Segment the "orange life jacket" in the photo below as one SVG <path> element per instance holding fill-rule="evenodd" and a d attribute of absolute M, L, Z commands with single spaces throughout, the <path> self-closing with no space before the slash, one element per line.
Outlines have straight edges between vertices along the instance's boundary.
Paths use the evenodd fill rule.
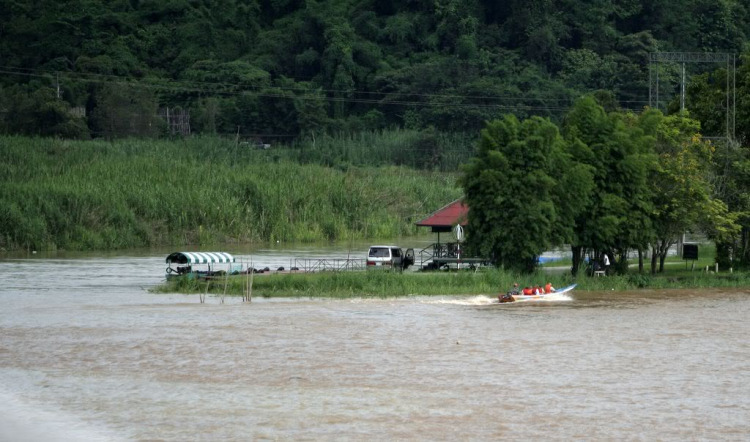
<path fill-rule="evenodd" d="M 526 296 L 530 296 L 533 295 L 533 289 L 529 287 L 525 287 L 523 290 L 523 294 Z"/>
<path fill-rule="evenodd" d="M 552 292 L 552 288 L 551 283 L 547 283 L 544 290 L 545 290 L 545 293 L 550 293 Z"/>

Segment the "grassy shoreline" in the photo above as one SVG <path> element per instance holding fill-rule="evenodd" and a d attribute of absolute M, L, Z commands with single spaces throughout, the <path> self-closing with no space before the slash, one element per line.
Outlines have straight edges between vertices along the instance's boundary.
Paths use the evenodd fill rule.
<path fill-rule="evenodd" d="M 487 295 L 494 296 L 509 289 L 516 280 L 521 284 L 541 284 L 548 281 L 558 288 L 574 283 L 578 284 L 576 290 L 593 291 L 652 289 L 675 289 L 741 287 L 750 287 L 750 272 L 742 272 L 717 274 L 677 271 L 655 276 L 636 274 L 600 278 L 580 277 L 574 280 L 570 275 L 539 273 L 533 275 L 521 276 L 494 269 L 475 273 L 469 272 L 401 273 L 382 271 L 335 273 L 257 275 L 253 279 L 253 297 L 295 297 L 318 298 L 390 298 L 410 296 L 453 295 Z M 185 279 L 175 279 L 151 289 L 155 293 L 175 293 L 192 294 L 205 293 L 206 283 Z M 227 282 L 227 296 L 242 296 L 247 282 L 244 276 L 231 276 Z M 222 294 L 224 290 L 224 279 L 218 279 L 209 285 L 209 294 Z"/>

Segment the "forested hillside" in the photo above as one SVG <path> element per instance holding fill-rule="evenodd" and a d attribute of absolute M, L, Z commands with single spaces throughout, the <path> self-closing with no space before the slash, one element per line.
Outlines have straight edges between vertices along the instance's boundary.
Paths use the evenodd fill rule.
<path fill-rule="evenodd" d="M 583 92 L 610 90 L 621 108 L 643 109 L 648 99 L 648 53 L 659 50 L 743 52 L 750 35 L 750 13 L 744 0 L 511 0 L 502 2 L 473 0 L 396 1 L 392 0 L 222 0 L 115 0 L 103 2 L 88 0 L 0 1 L 0 132 L 9 133 L 56 135 L 78 138 L 158 135 L 164 130 L 156 116 L 158 107 L 189 109 L 193 133 L 258 134 L 274 141 L 288 141 L 303 134 L 352 132 L 394 127 L 420 130 L 431 126 L 440 131 L 477 132 L 485 122 L 510 112 L 521 118 L 537 115 L 559 118 Z"/>
<path fill-rule="evenodd" d="M 742 54 L 750 52 L 750 7 L 745 0 L 459 0 L 403 1 L 195 0 L 0 1 L 0 135 L 0 150 L 9 161 L 0 164 L 0 247 L 107 248 L 180 242 L 392 236 L 413 231 L 410 222 L 462 193 L 453 182 L 462 163 L 462 186 L 476 222 L 469 243 L 507 267 L 531 270 L 538 254 L 553 244 L 570 244 L 575 268 L 587 249 L 618 256 L 623 272 L 629 250 L 650 251 L 662 260 L 683 231 L 700 230 L 715 241 L 721 268 L 750 267 L 750 63 L 743 57 L 720 64 L 662 65 L 649 64 L 649 53 L 672 51 Z M 134 140 L 84 143 L 13 136 L 22 135 L 85 139 L 166 138 L 183 132 L 188 113 L 191 137 L 173 142 Z M 184 190 L 160 171 L 172 168 L 188 178 Z M 687 78 L 686 114 L 675 95 L 683 75 Z M 659 77 L 657 109 L 648 108 L 653 77 Z M 215 194 L 201 189 L 197 183 L 221 177 Z M 365 184 L 361 193 L 351 195 L 352 183 Z M 422 170 L 374 168 L 396 164 Z M 315 198 L 301 191 L 313 188 Z"/>

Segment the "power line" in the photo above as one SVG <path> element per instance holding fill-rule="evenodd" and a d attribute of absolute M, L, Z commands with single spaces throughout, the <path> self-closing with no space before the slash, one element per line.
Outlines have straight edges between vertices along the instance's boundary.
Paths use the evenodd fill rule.
<path fill-rule="evenodd" d="M 149 84 L 137 82 L 139 86 L 147 88 L 188 92 L 197 92 L 228 95 L 248 95 L 283 98 L 320 99 L 335 102 L 368 103 L 379 104 L 429 105 L 438 106 L 493 107 L 517 107 L 512 105 L 495 104 L 439 103 L 433 103 L 420 101 L 388 100 L 389 95 L 419 96 L 430 98 L 463 98 L 486 99 L 512 99 L 508 97 L 470 96 L 430 94 L 392 93 L 380 92 L 346 91 L 326 90 L 330 92 L 378 94 L 384 96 L 380 99 L 370 98 L 323 97 L 290 96 L 265 92 L 258 92 L 246 90 L 242 91 L 233 91 L 209 89 L 187 86 L 193 84 L 200 84 L 221 87 L 231 86 L 236 87 L 244 87 L 241 85 L 222 83 L 194 82 L 186 81 L 180 82 L 175 85 L 176 81 L 170 81 L 171 85 Z M 81 77 L 88 74 L 80 74 L 64 73 L 63 76 L 73 80 L 98 83 L 113 83 L 133 85 L 133 78 L 103 75 L 96 76 L 121 80 L 122 81 L 106 81 Z M 327 91 L 321 89 L 289 88 L 271 86 L 267 88 L 283 92 L 288 91 L 317 92 Z M 33 77 L 48 78 L 51 73 L 43 74 L 38 74 L 0 70 L 0 73 Z M 543 102 L 548 101 L 561 101 L 572 102 L 574 99 L 546 100 L 535 98 L 526 98 L 526 100 Z M 519 101 L 524 98 L 512 98 Z M 540 106 L 534 106 L 534 108 L 545 108 Z M 260 88 L 252 86 L 256 90 Z"/>
<path fill-rule="evenodd" d="M 318 92 L 340 93 L 370 95 L 381 95 L 383 99 L 378 99 L 331 97 L 340 101 L 349 100 L 368 100 L 351 102 L 382 103 L 389 96 L 397 96 L 450 99 L 495 100 L 501 101 L 508 100 L 518 100 L 534 101 L 542 103 L 549 102 L 556 102 L 573 103 L 576 99 L 572 97 L 551 99 L 539 97 L 539 94 L 527 94 L 523 96 L 493 95 L 430 94 L 422 93 L 414 93 L 394 91 L 390 92 L 358 90 L 345 90 L 297 87 L 269 86 L 269 88 L 281 91 Z M 171 85 L 170 90 L 195 91 L 195 86 L 189 88 L 183 85 L 200 85 L 207 86 L 245 88 L 249 87 L 258 90 L 258 86 L 253 85 L 218 82 L 203 82 L 188 80 L 166 80 L 170 83 L 177 83 L 177 87 Z M 130 82 L 140 80 L 129 77 L 119 76 L 108 74 L 82 73 L 64 72 L 63 75 L 74 80 L 74 76 L 83 77 L 97 77 L 122 80 Z M 38 70 L 4 66 L 0 66 L 4 73 L 14 74 L 7 69 L 21 70 L 33 73 L 38 73 Z M 648 103 L 648 100 L 622 100 L 618 103 Z M 200 91 L 231 94 L 231 91 L 221 91 L 198 89 Z M 54 74 L 59 75 L 59 71 L 36 74 L 43 77 Z M 405 104 L 400 100 L 387 102 L 397 104 Z M 497 105 L 483 104 L 474 106 L 501 106 Z M 87 82 L 96 80 L 83 80 Z M 251 91 L 242 91 L 249 93 Z"/>
<path fill-rule="evenodd" d="M 440 103 L 416 101 L 405 101 L 397 100 L 387 101 L 372 99 L 364 99 L 337 97 L 332 97 L 288 95 L 247 91 L 222 91 L 183 87 L 168 86 L 153 84 L 136 83 L 125 81 L 108 81 L 85 78 L 74 78 L 68 74 L 68 78 L 80 81 L 105 84 L 119 84 L 157 90 L 165 90 L 235 96 L 250 96 L 274 98 L 310 100 L 321 100 L 333 102 L 391 105 L 438 107 L 442 108 L 446 107 L 476 109 L 521 110 L 559 112 L 565 112 L 569 107 L 551 106 L 484 104 L 448 103 Z M 1 74 L 15 75 L 40 78 L 49 78 L 50 75 L 17 72 L 4 70 L 0 70 Z"/>
<path fill-rule="evenodd" d="M 434 94 L 403 92 L 395 91 L 390 92 L 358 90 L 354 89 L 350 90 L 300 87 L 268 86 L 270 88 L 287 91 L 316 92 L 345 93 L 350 94 L 377 95 L 397 95 L 434 98 L 462 98 L 477 99 L 500 100 L 510 100 L 529 99 L 529 96 L 497 95 L 471 95 L 449 94 Z M 173 83 L 178 83 L 192 85 L 206 85 L 224 87 L 250 88 L 257 89 L 260 87 L 254 85 L 239 83 L 211 82 L 188 80 L 172 80 L 170 79 L 166 81 Z M 132 81 L 141 81 L 135 78 L 108 74 L 64 72 L 62 74 L 72 78 L 72 75 L 98 77 Z M 60 75 L 58 71 L 49 72 L 32 69 L 0 66 L 0 69 L 12 69 L 25 71 L 42 75 Z M 575 100 L 573 98 L 543 99 L 537 96 L 530 99 L 541 101 L 561 101 L 570 102 Z"/>

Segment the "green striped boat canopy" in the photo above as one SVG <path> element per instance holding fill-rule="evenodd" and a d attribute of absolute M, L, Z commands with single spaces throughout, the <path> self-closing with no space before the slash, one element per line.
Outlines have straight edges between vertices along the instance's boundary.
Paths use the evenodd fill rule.
<path fill-rule="evenodd" d="M 166 263 L 189 264 L 198 264 L 221 263 L 230 263 L 235 262 L 235 258 L 231 254 L 223 252 L 176 252 L 169 255 L 166 259 Z"/>

